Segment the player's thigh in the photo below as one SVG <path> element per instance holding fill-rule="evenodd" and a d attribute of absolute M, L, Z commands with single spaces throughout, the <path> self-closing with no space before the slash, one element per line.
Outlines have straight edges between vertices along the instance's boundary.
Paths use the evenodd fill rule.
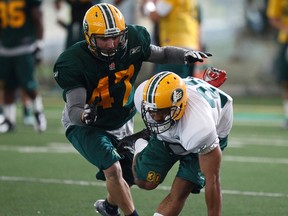
<path fill-rule="evenodd" d="M 176 176 L 182 179 L 192 182 L 194 185 L 194 187 L 192 191 L 190 192 L 195 193 L 199 193 L 201 189 L 205 186 L 205 179 L 202 173 L 201 173 L 198 156 L 197 154 L 189 154 L 185 156 L 183 156 L 180 160 L 179 169 Z"/>
<path fill-rule="evenodd" d="M 4 90 L 7 92 L 15 92 L 11 94 L 15 94 L 15 93 L 19 86 L 20 86 L 19 81 L 16 74 L 15 73 L 11 73 L 5 80 Z"/>
<path fill-rule="evenodd" d="M 162 183 L 166 176 L 168 172 L 178 159 L 179 157 L 175 155 L 170 154 L 169 152 L 163 144 L 164 143 L 152 137 L 147 146 L 143 151 L 138 154 L 135 167 L 135 171 L 138 179 L 143 180 L 157 184 L 158 184 Z"/>
<path fill-rule="evenodd" d="M 16 73 L 19 84 L 19 85 L 27 91 L 31 91 L 36 89 L 37 88 L 37 84 L 35 76 L 35 60 L 33 55 L 32 54 L 28 54 L 26 55 L 22 55 L 15 58 L 15 73 Z"/>
<path fill-rule="evenodd" d="M 98 167 L 99 169 L 104 170 L 108 168 L 117 161 L 118 161 L 122 158 L 117 152 L 115 146 L 115 140 L 113 136 L 99 129 L 93 127 L 87 126 L 70 126 L 66 132 L 66 136 L 73 145 L 78 152 L 91 163 Z"/>
<path fill-rule="evenodd" d="M 0 66 L 1 64 L 0 76 L 1 88 L 5 88 L 9 87 L 12 83 L 13 86 L 12 80 L 11 83 L 7 82 L 14 79 L 14 80 L 16 84 L 17 80 L 15 80 L 14 74 L 14 70 L 13 57 L 6 57 L 0 56 Z"/>

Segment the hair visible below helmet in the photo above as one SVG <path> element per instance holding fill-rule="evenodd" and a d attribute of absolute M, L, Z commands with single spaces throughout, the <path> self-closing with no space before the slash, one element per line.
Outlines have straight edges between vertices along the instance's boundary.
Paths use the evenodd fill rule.
<path fill-rule="evenodd" d="M 144 122 L 147 128 L 151 131 L 158 134 L 162 133 L 166 131 L 173 125 L 174 125 L 175 121 L 180 119 L 183 115 L 185 110 L 187 99 L 186 86 L 183 80 L 176 74 L 168 71 L 158 73 L 149 79 L 144 87 L 143 94 L 143 99 L 141 107 L 141 114 Z M 167 115 L 162 122 L 157 122 L 151 117 L 151 113 L 156 112 L 162 111 L 160 110 L 168 110 Z"/>
<path fill-rule="evenodd" d="M 107 61 L 112 61 L 118 49 L 125 49 L 127 45 L 127 29 L 124 17 L 120 11 L 114 6 L 110 4 L 105 3 L 101 3 L 93 6 L 87 11 L 84 17 L 83 22 L 83 29 L 86 41 L 90 50 L 93 55 L 102 60 Z M 119 45 L 113 52 L 108 54 L 103 52 L 97 46 L 96 39 L 97 37 L 102 38 L 117 37 L 120 36 L 120 41 Z"/>

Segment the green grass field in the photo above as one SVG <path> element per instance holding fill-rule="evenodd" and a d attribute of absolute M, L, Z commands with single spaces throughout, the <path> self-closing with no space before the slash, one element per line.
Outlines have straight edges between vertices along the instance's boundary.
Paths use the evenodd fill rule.
<path fill-rule="evenodd" d="M 0 135 L 0 216 L 34 216 L 38 215 L 53 216 L 91 216 L 95 215 L 93 204 L 96 200 L 105 197 L 106 191 L 104 182 L 94 180 L 97 169 L 84 160 L 72 147 L 66 139 L 60 121 L 63 103 L 59 91 L 43 95 L 48 123 L 48 131 L 42 134 L 35 133 L 32 127 L 23 126 L 20 112 L 18 108 L 18 122 L 16 132 Z M 234 98 L 235 119 L 228 146 L 223 155 L 221 176 L 223 195 L 223 216 L 269 216 L 278 216 L 288 215 L 288 189 L 287 185 L 288 179 L 288 131 L 281 128 L 282 113 L 281 98 Z M 136 207 L 140 215 L 145 216 L 153 215 L 156 206 L 168 192 L 177 167 L 170 172 L 164 183 L 157 189 L 153 191 L 145 191 L 132 186 L 132 192 Z M 187 201 L 181 215 L 186 216 L 206 216 L 206 208 L 204 200 L 204 192 L 197 195 L 191 195 Z M 137 115 L 136 122 L 136 131 L 140 130 L 143 125 Z"/>

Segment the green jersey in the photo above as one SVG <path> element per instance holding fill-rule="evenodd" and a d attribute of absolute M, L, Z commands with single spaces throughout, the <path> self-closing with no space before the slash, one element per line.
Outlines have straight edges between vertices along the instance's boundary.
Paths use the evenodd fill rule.
<path fill-rule="evenodd" d="M 32 20 L 30 11 L 32 7 L 36 7 L 41 5 L 42 0 L 0 0 L 0 15 L 1 13 L 0 20 L 1 25 L 0 36 L 0 47 L 10 48 L 14 48 L 22 46 L 23 48 L 28 46 L 32 44 L 36 41 L 36 30 Z"/>
<path fill-rule="evenodd" d="M 66 94 L 69 90 L 81 87 L 85 88 L 87 92 L 87 103 L 91 105 L 97 96 L 100 100 L 97 104 L 97 120 L 93 126 L 108 130 L 113 130 L 118 128 L 125 124 L 128 120 L 132 118 L 136 112 L 133 100 L 134 94 L 134 84 L 143 62 L 148 59 L 151 53 L 150 46 L 151 41 L 149 33 L 144 27 L 132 25 L 128 25 L 128 41 L 126 49 L 120 50 L 116 52 L 114 61 L 110 62 L 106 62 L 94 57 L 88 49 L 86 41 L 82 41 L 77 43 L 66 50 L 60 55 L 54 67 L 54 76 L 58 84 L 63 90 L 63 97 L 66 102 Z"/>

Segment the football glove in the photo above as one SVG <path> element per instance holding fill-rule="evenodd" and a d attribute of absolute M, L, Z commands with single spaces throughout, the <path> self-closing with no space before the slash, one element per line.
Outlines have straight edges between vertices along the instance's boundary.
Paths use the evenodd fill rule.
<path fill-rule="evenodd" d="M 93 107 L 88 104 L 85 104 L 84 108 L 83 117 L 83 122 L 87 125 L 91 125 L 96 122 L 97 118 L 97 106 Z"/>
<path fill-rule="evenodd" d="M 189 50 L 185 52 L 184 57 L 184 62 L 186 65 L 190 65 L 195 63 L 196 62 L 202 62 L 204 61 L 203 58 L 207 58 L 213 55 L 209 53 L 205 53 L 200 51 L 198 51 Z"/>
<path fill-rule="evenodd" d="M 85 104 L 83 114 L 83 122 L 87 125 L 91 125 L 95 123 L 97 119 L 97 104 L 100 100 L 99 96 L 98 98 L 97 96 L 94 101 L 91 105 L 87 104 Z"/>
<path fill-rule="evenodd" d="M 135 148 L 134 143 L 135 145 L 136 139 L 137 141 L 140 137 L 141 138 L 148 141 L 150 140 L 150 135 L 151 137 L 150 131 L 146 129 L 144 129 L 136 133 L 129 136 L 124 137 L 123 139 L 119 141 L 117 148 L 118 153 L 122 154 L 126 152 L 130 152 L 130 153 L 134 154 Z"/>
<path fill-rule="evenodd" d="M 215 87 L 219 87 L 225 82 L 227 78 L 226 75 L 226 71 L 217 69 L 218 68 L 210 67 L 204 71 L 203 78 L 203 80 L 207 82 L 213 86 Z"/>

